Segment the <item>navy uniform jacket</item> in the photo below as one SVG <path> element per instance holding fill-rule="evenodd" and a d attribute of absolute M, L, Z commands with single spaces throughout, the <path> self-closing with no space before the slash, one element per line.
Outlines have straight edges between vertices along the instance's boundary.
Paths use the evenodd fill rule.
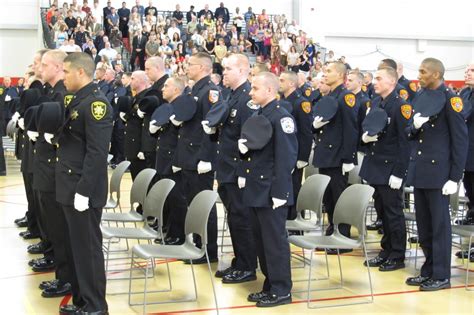
<path fill-rule="evenodd" d="M 322 95 L 319 90 L 320 89 L 316 89 L 312 91 L 310 96 L 309 99 L 311 100 L 312 106 L 313 106 L 321 99 Z"/>
<path fill-rule="evenodd" d="M 34 169 L 33 168 L 34 179 L 33 188 L 43 192 L 55 192 L 55 179 L 56 157 L 56 146 L 48 143 L 42 133 L 36 141 L 33 161 Z M 66 88 L 64 85 L 63 81 L 58 81 L 54 87 L 49 90 L 47 96 L 56 101 L 63 103 L 66 92 Z"/>
<path fill-rule="evenodd" d="M 107 196 L 107 159 L 112 131 L 112 108 L 105 97 L 99 90 L 96 84 L 90 83 L 76 93 L 66 109 L 66 121 L 58 138 L 58 143 L 56 173 L 56 198 L 59 203 L 70 206 L 74 205 L 74 194 L 78 193 L 89 198 L 89 205 L 93 208 L 101 208 L 105 205 Z"/>
<path fill-rule="evenodd" d="M 415 82 L 409 80 L 405 77 L 403 75 L 399 78 L 398 83 L 399 84 L 404 87 L 404 88 L 408 93 L 408 101 L 412 101 L 414 98 L 416 94 L 417 90 L 417 86 Z"/>
<path fill-rule="evenodd" d="M 312 122 L 313 118 L 311 113 L 312 107 L 310 101 L 302 97 L 298 90 L 296 90 L 286 98 L 282 99 L 291 103 L 293 109 L 291 113 L 295 120 L 297 129 L 298 131 L 296 135 L 298 142 L 298 153 L 297 160 L 302 161 L 308 162 L 311 151 L 313 138 L 312 129 Z"/>
<path fill-rule="evenodd" d="M 352 163 L 357 164 L 357 157 L 356 155 L 359 132 L 357 122 L 357 115 L 359 107 L 355 95 L 349 91 L 342 85 L 340 85 L 326 97 L 332 97 L 336 99 L 338 103 L 338 111 L 328 124 L 325 125 L 321 128 L 316 130 L 316 143 L 314 149 L 313 165 L 318 168 L 324 168 L 341 167 L 343 163 Z"/>
<path fill-rule="evenodd" d="M 467 128 L 462 111 L 462 100 L 451 91 L 443 84 L 437 89 L 444 92 L 444 99 L 439 101 L 444 102 L 445 106 L 443 110 L 437 115 L 437 118 L 424 124 L 419 130 L 415 129 L 413 125 L 407 128 L 409 139 L 413 140 L 414 145 L 410 159 L 410 164 L 407 184 L 416 188 L 431 189 L 441 189 L 448 180 L 459 182 L 462 178 L 465 165 L 468 147 L 468 135 Z M 413 106 L 416 111 L 418 96 L 425 91 L 422 89 L 418 93 L 413 102 Z"/>
<path fill-rule="evenodd" d="M 137 158 L 137 153 L 141 152 L 142 146 L 142 119 L 137 115 L 138 103 L 144 96 L 148 89 L 146 89 L 135 95 L 133 103 L 132 108 L 125 116 L 126 121 L 125 124 L 125 146 L 124 144 L 125 157 L 129 160 Z"/>
<path fill-rule="evenodd" d="M 390 174 L 402 179 L 406 178 L 408 168 L 410 152 L 410 146 L 405 129 L 410 125 L 412 112 L 412 107 L 399 97 L 395 90 L 384 99 L 378 97 L 373 101 L 372 106 L 381 108 L 386 111 L 388 118 L 388 124 L 384 131 L 379 135 L 378 141 L 367 144 L 366 157 L 365 155 L 359 175 L 371 185 L 388 185 Z"/>
<path fill-rule="evenodd" d="M 373 98 L 375 94 L 373 85 L 371 82 L 370 84 L 362 86 L 362 91 L 367 94 L 367 96 L 371 99 Z"/>
<path fill-rule="evenodd" d="M 313 90 L 311 85 L 309 82 L 305 82 L 302 86 L 298 88 L 298 90 L 301 96 L 305 98 L 311 102 L 313 102 L 312 94 Z"/>
<path fill-rule="evenodd" d="M 282 199 L 287 201 L 286 206 L 293 205 L 292 171 L 296 166 L 298 150 L 298 144 L 296 136 L 296 125 L 292 116 L 274 100 L 262 109 L 260 114 L 268 118 L 272 125 L 273 129 L 273 133 L 272 137 L 266 145 L 260 150 L 250 150 L 246 153 L 242 162 L 242 168 L 239 176 L 246 177 L 246 183 L 243 193 L 243 201 L 246 206 L 255 207 L 268 207 L 272 206 L 272 198 Z"/>
<path fill-rule="evenodd" d="M 250 100 L 249 92 L 250 90 L 250 82 L 245 82 L 235 90 L 231 91 L 229 101 L 228 99 L 229 115 L 225 121 L 219 133 L 219 139 L 217 148 L 216 169 L 216 177 L 219 183 L 237 183 L 237 172 L 240 162 L 240 154 L 238 148 L 238 140 L 240 137 L 242 125 L 256 110 L 249 107 L 247 104 Z"/>
<path fill-rule="evenodd" d="M 358 151 L 363 151 L 364 149 L 361 144 L 362 128 L 361 128 L 363 120 L 364 120 L 367 112 L 367 110 L 371 105 L 371 101 L 367 94 L 365 93 L 361 90 L 356 95 L 356 99 L 359 105 L 359 109 L 357 113 L 358 127 L 359 131 L 358 146 Z"/>
<path fill-rule="evenodd" d="M 97 82 L 98 87 L 102 93 L 103 93 L 106 97 L 109 92 L 110 88 L 109 84 L 104 80 L 101 80 Z"/>
<path fill-rule="evenodd" d="M 467 114 L 467 118 L 466 122 L 468 130 L 469 143 L 468 152 L 466 163 L 465 170 L 470 172 L 474 172 L 474 117 L 472 114 L 472 107 L 471 112 Z M 460 93 L 460 95 L 463 100 L 464 104 L 469 101 L 473 107 L 474 105 L 474 93 L 473 88 L 464 88 Z"/>
<path fill-rule="evenodd" d="M 210 136 L 204 133 L 201 122 L 205 119 L 206 115 L 212 106 L 221 106 L 222 98 L 218 87 L 210 79 L 209 75 L 196 82 L 192 89 L 191 94 L 194 98 L 197 104 L 197 109 L 195 114 L 191 120 L 184 122 L 179 129 L 177 160 L 175 165 L 186 170 L 196 170 L 199 161 L 211 162 L 214 169 L 214 164 L 216 153 L 216 142 L 211 140 Z"/>

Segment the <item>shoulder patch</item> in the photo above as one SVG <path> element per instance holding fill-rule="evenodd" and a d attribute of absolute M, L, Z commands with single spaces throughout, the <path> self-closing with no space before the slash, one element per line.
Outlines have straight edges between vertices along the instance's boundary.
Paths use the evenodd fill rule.
<path fill-rule="evenodd" d="M 64 98 L 64 106 L 67 107 L 69 105 L 73 98 L 73 95 L 65 95 Z"/>
<path fill-rule="evenodd" d="M 261 107 L 257 104 L 256 104 L 251 100 L 249 101 L 248 101 L 246 105 L 252 110 L 257 110 Z"/>
<path fill-rule="evenodd" d="M 414 92 L 418 91 L 417 90 L 417 86 L 415 82 L 410 82 L 409 84 L 409 88 Z"/>
<path fill-rule="evenodd" d="M 293 119 L 289 117 L 285 117 L 280 119 L 281 126 L 283 131 L 288 134 L 294 133 L 295 129 L 295 127 Z"/>
<path fill-rule="evenodd" d="M 305 101 L 301 103 L 301 107 L 303 111 L 307 114 L 311 112 L 311 103 L 307 101 Z"/>
<path fill-rule="evenodd" d="M 209 90 L 209 94 L 208 98 L 210 103 L 214 104 L 215 103 L 219 100 L 219 91 L 217 90 Z"/>
<path fill-rule="evenodd" d="M 344 97 L 344 98 L 346 105 L 347 105 L 352 108 L 352 106 L 353 108 L 356 102 L 355 95 L 353 94 L 346 94 Z"/>
<path fill-rule="evenodd" d="M 312 89 L 308 88 L 305 90 L 305 94 L 308 98 L 310 96 L 312 91 L 310 90 Z"/>
<path fill-rule="evenodd" d="M 91 104 L 91 112 L 93 117 L 97 120 L 101 120 L 106 114 L 107 110 L 107 106 L 104 102 L 100 101 L 96 101 Z"/>
<path fill-rule="evenodd" d="M 459 97 L 452 97 L 450 100 L 451 106 L 454 111 L 458 112 L 458 113 L 462 111 L 463 107 L 463 102 L 461 98 Z"/>
<path fill-rule="evenodd" d="M 367 92 L 367 86 L 366 85 L 362 85 L 361 89 L 362 89 L 363 92 Z"/>
<path fill-rule="evenodd" d="M 412 106 L 408 104 L 405 104 L 401 106 L 401 113 L 404 118 L 408 120 L 409 119 L 411 118 L 412 112 Z"/>
<path fill-rule="evenodd" d="M 399 95 L 403 100 L 407 101 L 409 96 L 409 95 L 406 89 L 400 89 L 399 94 Z"/>
<path fill-rule="evenodd" d="M 368 100 L 365 104 L 366 108 L 370 108 L 371 106 L 371 102 L 369 101 Z"/>

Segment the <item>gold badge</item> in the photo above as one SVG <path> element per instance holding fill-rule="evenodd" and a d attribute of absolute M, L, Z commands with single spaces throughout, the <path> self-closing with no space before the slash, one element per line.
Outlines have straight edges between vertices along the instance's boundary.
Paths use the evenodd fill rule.
<path fill-rule="evenodd" d="M 301 103 L 301 107 L 303 111 L 307 114 L 311 112 L 311 103 L 307 101 L 305 101 Z"/>
<path fill-rule="evenodd" d="M 305 90 L 305 94 L 308 98 L 310 96 L 312 91 L 310 90 L 312 89 L 308 88 Z"/>
<path fill-rule="evenodd" d="M 409 95 L 406 89 L 400 89 L 399 94 L 399 95 L 402 99 L 406 101 L 408 99 Z"/>
<path fill-rule="evenodd" d="M 461 98 L 459 97 L 452 97 L 450 101 L 452 107 L 454 111 L 458 112 L 458 113 L 462 111 L 463 107 L 463 103 Z"/>
<path fill-rule="evenodd" d="M 407 120 L 411 118 L 412 112 L 412 106 L 408 104 L 406 104 L 401 106 L 401 113 L 403 117 L 407 119 Z"/>
<path fill-rule="evenodd" d="M 71 120 L 76 120 L 78 118 L 79 114 L 77 110 L 73 110 L 71 113 L 70 118 L 71 116 Z"/>
<path fill-rule="evenodd" d="M 346 103 L 346 105 L 347 105 L 352 108 L 352 106 L 353 108 L 356 102 L 355 95 L 353 94 L 346 94 L 344 97 L 344 99 Z"/>
<path fill-rule="evenodd" d="M 361 89 L 362 89 L 363 92 L 367 92 L 367 86 L 366 85 L 362 85 Z"/>
<path fill-rule="evenodd" d="M 367 101 L 365 105 L 366 105 L 366 108 L 370 108 L 371 106 L 371 102 L 369 101 Z"/>
<path fill-rule="evenodd" d="M 64 106 L 67 107 L 69 105 L 73 98 L 73 95 L 65 95 L 64 98 Z"/>
<path fill-rule="evenodd" d="M 417 86 L 415 82 L 410 82 L 409 84 L 409 88 L 414 92 L 418 91 L 417 90 Z"/>
<path fill-rule="evenodd" d="M 107 107 L 105 103 L 101 101 L 96 101 L 91 104 L 91 109 L 92 115 L 96 120 L 100 120 L 105 116 L 107 111 Z"/>

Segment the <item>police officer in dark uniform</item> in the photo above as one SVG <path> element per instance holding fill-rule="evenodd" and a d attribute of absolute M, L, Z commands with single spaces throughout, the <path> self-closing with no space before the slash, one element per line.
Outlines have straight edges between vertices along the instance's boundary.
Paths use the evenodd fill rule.
<path fill-rule="evenodd" d="M 298 88 L 297 88 L 300 95 L 301 96 L 306 99 L 312 103 L 314 102 L 314 98 L 315 96 L 313 93 L 313 89 L 311 83 L 306 80 L 306 76 L 302 73 L 301 72 L 297 74 L 298 84 Z"/>
<path fill-rule="evenodd" d="M 379 271 L 392 271 L 405 267 L 404 262 L 406 246 L 406 233 L 405 220 L 403 212 L 403 182 L 406 177 L 409 163 L 410 147 L 405 130 L 409 124 L 413 108 L 398 96 L 395 89 L 398 77 L 396 71 L 389 67 L 378 69 L 375 75 L 375 91 L 379 96 L 373 100 L 373 105 L 364 123 L 378 123 L 383 120 L 379 132 L 373 134 L 366 129 L 362 136 L 362 142 L 368 145 L 359 175 L 375 188 L 374 201 L 381 213 L 384 232 L 381 242 L 382 251 L 375 257 L 363 263 L 372 267 L 379 267 Z"/>
<path fill-rule="evenodd" d="M 112 135 L 110 153 L 114 156 L 110 162 L 113 169 L 116 165 L 125 160 L 124 149 L 124 125 L 122 121 L 119 116 L 118 99 L 122 96 L 131 95 L 131 92 L 123 85 L 121 77 L 115 79 L 113 83 L 111 92 L 113 96 L 111 103 L 114 113 L 113 117 L 114 125 Z"/>
<path fill-rule="evenodd" d="M 141 135 L 141 147 L 140 152 L 143 152 L 145 159 L 145 168 L 155 168 L 156 160 L 156 138 L 149 134 L 149 126 L 151 119 L 151 115 L 154 111 L 159 105 L 158 98 L 155 96 L 156 92 L 149 89 L 148 88 L 142 99 L 138 103 L 137 116 L 142 119 L 141 124 L 142 128 Z"/>
<path fill-rule="evenodd" d="M 102 209 L 106 202 L 108 189 L 107 164 L 108 149 L 112 131 L 112 108 L 98 88 L 92 81 L 95 65 L 91 58 L 85 53 L 71 53 L 64 61 L 64 82 L 69 92 L 75 93 L 65 112 L 66 119 L 58 136 L 58 141 L 56 173 L 56 183 L 57 201 L 62 204 L 67 224 L 69 240 L 69 254 L 73 261 L 71 282 L 73 297 L 73 304 L 61 306 L 60 313 L 93 314 L 108 314 L 108 307 L 105 299 L 106 281 L 102 248 L 102 235 L 100 229 Z"/>
<path fill-rule="evenodd" d="M 409 93 L 410 88 L 406 88 L 403 84 L 398 83 L 396 87 L 397 92 L 402 99 L 406 101 L 409 101 L 416 92 L 416 90 L 411 92 L 412 94 Z M 398 65 L 396 61 L 392 59 L 388 58 L 381 60 L 378 66 L 378 69 L 382 67 L 390 67 L 397 71 L 398 67 Z M 372 97 L 372 98 L 378 95 L 375 92 Z"/>
<path fill-rule="evenodd" d="M 399 60 L 397 63 L 397 67 L 396 69 L 399 77 L 398 81 L 398 85 L 399 84 L 404 87 L 404 88 L 408 93 L 408 97 L 407 101 L 412 101 L 414 98 L 416 94 L 417 90 L 417 86 L 416 82 L 411 81 L 406 78 L 403 74 L 403 65 Z"/>
<path fill-rule="evenodd" d="M 320 173 L 331 177 L 330 181 L 325 193 L 323 200 L 328 216 L 330 225 L 326 231 L 327 236 L 333 234 L 333 216 L 334 210 L 337 200 L 348 184 L 348 172 L 352 170 L 357 162 L 357 148 L 358 136 L 357 115 L 359 108 L 355 95 L 347 90 L 343 85 L 346 75 L 346 69 L 345 65 L 339 62 L 332 62 L 327 65 L 323 79 L 324 83 L 330 87 L 331 91 L 326 97 L 330 97 L 332 102 L 337 102 L 337 110 L 334 116 L 330 120 L 324 121 L 324 117 L 316 116 L 313 122 L 313 126 L 316 130 L 317 139 L 314 150 L 314 154 L 313 165 L 318 168 Z M 350 236 L 350 226 L 346 224 L 340 224 L 338 227 L 340 232 L 346 236 Z M 328 250 L 328 253 L 334 254 L 338 251 Z M 339 252 L 346 252 L 351 250 L 339 250 Z"/>
<path fill-rule="evenodd" d="M 374 87 L 372 82 L 373 80 L 373 74 L 370 72 L 366 72 L 364 75 L 364 84 L 362 87 L 362 91 L 367 94 L 370 99 L 372 99 L 375 93 L 374 91 Z"/>
<path fill-rule="evenodd" d="M 356 70 L 351 70 L 348 74 L 346 84 L 347 89 L 354 94 L 355 94 L 357 102 L 359 105 L 359 109 L 357 115 L 359 134 L 360 138 L 362 136 L 361 129 L 362 122 L 365 118 L 367 111 L 370 107 L 371 103 L 370 99 L 366 93 L 362 90 L 363 82 L 363 75 L 360 71 Z M 358 151 L 362 153 L 363 149 L 360 145 L 360 140 L 358 146 Z"/>
<path fill-rule="evenodd" d="M 243 138 L 238 140 L 239 150 L 244 155 L 241 171 L 238 179 L 239 187 L 243 189 L 243 198 L 244 204 L 250 207 L 252 218 L 252 227 L 255 239 L 260 266 L 265 279 L 262 290 L 248 296 L 248 301 L 255 302 L 257 307 L 271 307 L 291 303 L 291 284 L 290 253 L 286 229 L 286 220 L 289 206 L 293 204 L 292 171 L 296 165 L 298 154 L 298 142 L 296 136 L 296 125 L 294 119 L 287 111 L 280 107 L 275 99 L 279 89 L 278 77 L 268 72 L 263 72 L 256 75 L 252 81 L 252 88 L 250 94 L 254 103 L 259 104 L 262 108 L 257 114 L 269 122 L 270 128 L 269 137 L 257 147 L 251 147 L 247 139 Z M 263 134 L 263 130 L 255 130 L 251 135 Z"/>
<path fill-rule="evenodd" d="M 417 225 L 420 245 L 426 258 L 419 276 L 409 278 L 405 281 L 409 285 L 419 286 L 421 291 L 434 291 L 450 287 L 451 247 L 451 229 L 449 209 L 449 195 L 458 192 L 458 184 L 462 178 L 463 172 L 465 166 L 468 147 L 468 133 L 464 118 L 462 99 L 454 93 L 443 84 L 444 68 L 442 62 L 434 58 L 428 58 L 423 60 L 419 68 L 418 78 L 422 88 L 414 99 L 413 105 L 415 113 L 413 117 L 413 123 L 407 130 L 410 138 L 414 144 L 410 161 L 410 166 L 407 184 L 414 186 L 414 193 Z M 439 108 L 438 113 L 432 111 Z"/>

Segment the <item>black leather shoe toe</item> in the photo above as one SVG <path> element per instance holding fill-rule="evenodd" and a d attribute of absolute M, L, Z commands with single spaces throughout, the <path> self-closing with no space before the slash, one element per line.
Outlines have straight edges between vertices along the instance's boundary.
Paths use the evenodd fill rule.
<path fill-rule="evenodd" d="M 439 280 L 429 279 L 421 284 L 420 287 L 420 291 L 436 291 L 449 288 L 451 287 L 449 279 L 443 279 Z"/>
<path fill-rule="evenodd" d="M 28 265 L 32 267 L 37 264 L 45 260 L 46 258 L 44 257 L 40 257 L 42 258 L 38 258 L 32 259 L 28 261 Z"/>
<path fill-rule="evenodd" d="M 336 255 L 338 254 L 338 250 L 336 249 L 327 249 L 326 251 L 328 255 Z M 339 249 L 339 254 L 341 254 L 348 253 L 354 251 L 351 249 Z"/>
<path fill-rule="evenodd" d="M 385 272 L 386 271 L 394 271 L 400 269 L 405 268 L 404 260 L 398 259 L 389 259 L 379 266 L 379 271 Z"/>
<path fill-rule="evenodd" d="M 32 245 L 29 246 L 27 250 L 28 253 L 33 254 L 43 254 L 45 251 L 45 247 L 40 241 L 40 243 Z"/>
<path fill-rule="evenodd" d="M 57 285 L 44 289 L 41 295 L 46 298 L 58 297 L 65 296 L 71 293 L 71 285 L 68 283 L 60 284 L 58 283 Z"/>
<path fill-rule="evenodd" d="M 31 232 L 28 230 L 26 231 L 20 232 L 19 235 L 21 237 L 24 239 L 34 239 L 39 238 L 39 234 L 35 234 Z"/>
<path fill-rule="evenodd" d="M 364 266 L 367 266 L 367 263 L 369 267 L 378 267 L 383 264 L 386 260 L 387 259 L 380 256 L 377 256 L 364 262 Z"/>
<path fill-rule="evenodd" d="M 230 284 L 240 283 L 257 280 L 256 273 L 252 271 L 241 271 L 237 270 L 233 272 L 224 276 L 222 280 L 223 283 Z"/>
<path fill-rule="evenodd" d="M 66 304 L 68 305 L 63 305 L 60 307 L 59 314 L 62 315 L 76 314 L 80 314 L 81 309 L 77 306 L 70 304 Z"/>
<path fill-rule="evenodd" d="M 192 260 L 192 264 L 197 265 L 202 264 L 206 264 L 207 262 L 206 256 L 200 257 L 202 258 Z M 213 263 L 218 262 L 218 258 L 209 258 L 210 263 Z M 187 264 L 191 264 L 191 261 L 189 260 L 185 260 L 184 263 Z"/>
<path fill-rule="evenodd" d="M 26 219 L 25 217 L 25 219 L 17 222 L 15 222 L 17 226 L 21 228 L 29 226 L 28 225 L 28 221 Z"/>
<path fill-rule="evenodd" d="M 55 268 L 55 264 L 54 260 L 46 259 L 43 260 L 37 263 L 32 266 L 32 270 L 35 272 L 43 272 L 52 270 Z"/>
<path fill-rule="evenodd" d="M 291 293 L 287 295 L 283 296 L 271 295 L 269 295 L 266 297 L 257 302 L 256 305 L 258 307 L 273 307 L 281 305 L 290 304 L 292 301 Z"/>
<path fill-rule="evenodd" d="M 426 277 L 419 275 L 421 276 L 412 277 L 406 278 L 408 279 L 404 282 L 408 285 L 413 286 L 419 286 L 423 283 L 431 279 L 429 278 L 431 277 Z"/>
<path fill-rule="evenodd" d="M 222 278 L 228 274 L 232 273 L 235 269 L 231 266 L 223 270 L 217 270 L 215 274 L 215 277 L 220 278 Z"/>
<path fill-rule="evenodd" d="M 382 221 L 380 220 L 379 220 L 375 221 L 375 222 L 371 224 L 366 226 L 366 229 L 372 231 L 378 230 L 378 229 L 382 227 Z"/>
<path fill-rule="evenodd" d="M 263 291 L 259 292 L 257 292 L 249 294 L 247 298 L 248 301 L 251 302 L 257 302 L 261 300 L 269 295 L 269 292 Z"/>
<path fill-rule="evenodd" d="M 39 289 L 44 290 L 48 288 L 53 286 L 57 286 L 59 282 L 59 280 L 57 279 L 53 279 L 55 280 L 43 281 L 41 282 L 39 286 Z"/>
<path fill-rule="evenodd" d="M 26 221 L 27 219 L 25 215 L 24 217 L 18 218 L 14 220 L 15 225 L 16 224 L 21 221 Z"/>

